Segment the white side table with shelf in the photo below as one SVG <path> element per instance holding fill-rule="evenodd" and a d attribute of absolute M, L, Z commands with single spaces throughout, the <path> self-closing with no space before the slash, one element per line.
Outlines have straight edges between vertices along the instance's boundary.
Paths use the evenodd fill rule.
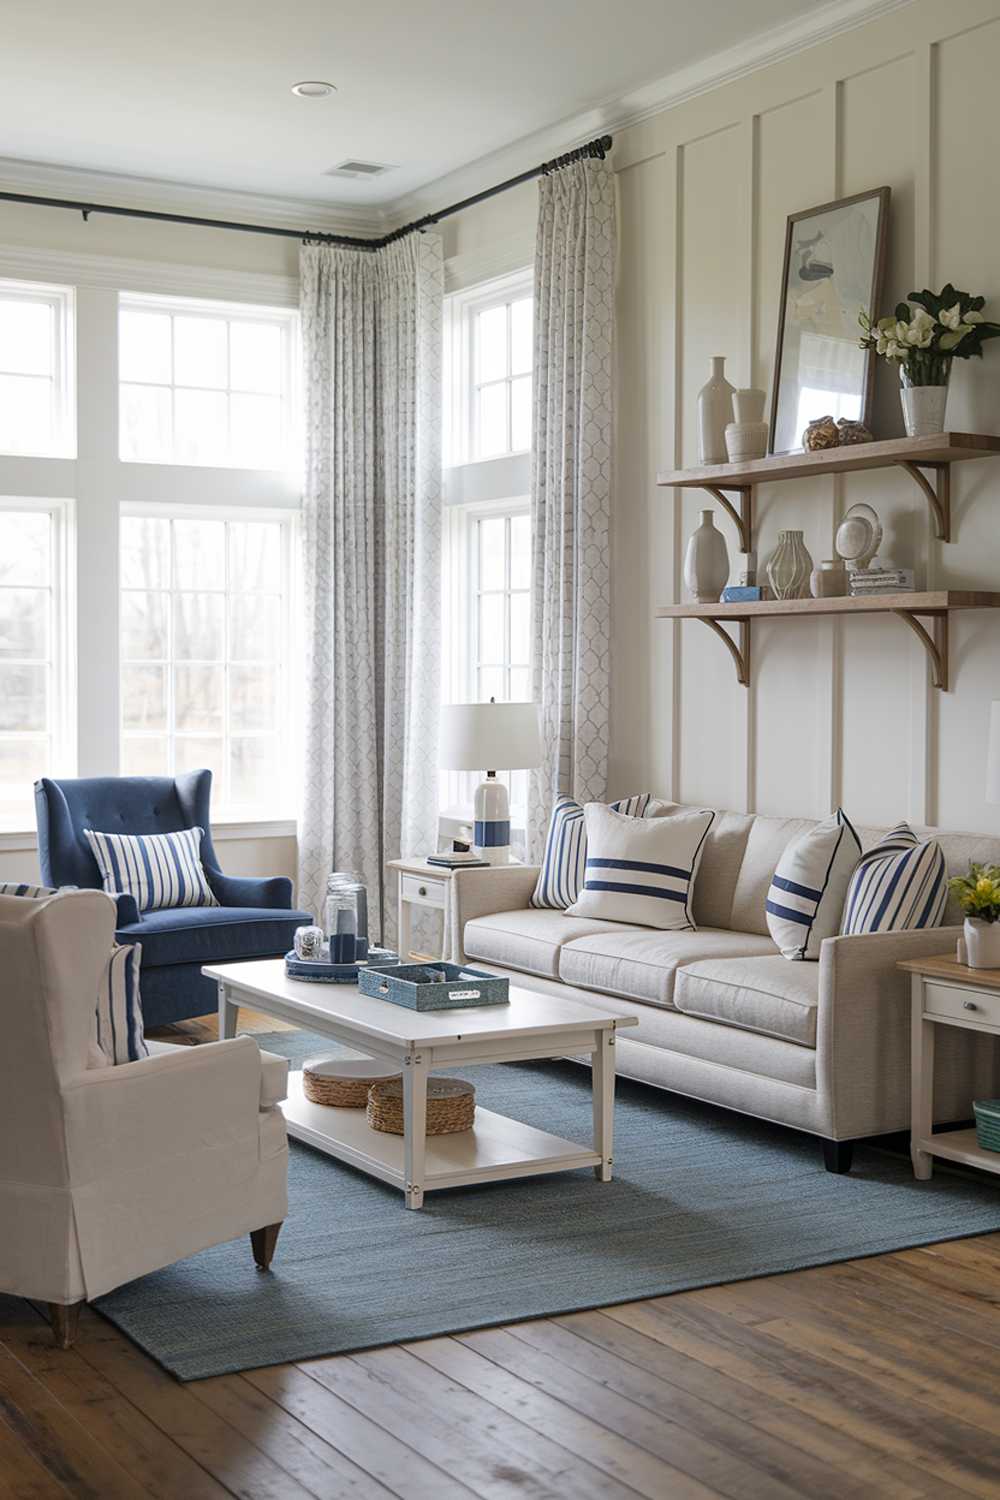
<path fill-rule="evenodd" d="M 387 862 L 386 868 L 397 873 L 398 924 L 398 951 L 403 962 L 409 961 L 411 954 L 413 908 L 433 911 L 441 915 L 441 952 L 438 956 L 447 959 L 452 957 L 451 951 L 446 951 L 448 889 L 453 872 L 445 867 L 430 864 L 424 859 L 402 859 Z"/>
<path fill-rule="evenodd" d="M 921 1180 L 931 1179 L 934 1156 L 1000 1174 L 1000 1153 L 979 1147 L 975 1128 L 933 1133 L 933 1089 L 936 1028 L 944 1024 L 1000 1037 L 1000 970 L 970 969 L 946 953 L 925 958 L 901 961 L 898 967 L 911 973 L 911 1157 L 915 1176 Z"/>

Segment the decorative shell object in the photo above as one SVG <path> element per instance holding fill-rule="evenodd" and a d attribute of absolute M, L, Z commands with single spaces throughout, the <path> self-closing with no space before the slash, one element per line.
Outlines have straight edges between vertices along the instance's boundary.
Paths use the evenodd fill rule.
<path fill-rule="evenodd" d="M 861 422 L 842 418 L 837 423 L 839 438 L 839 444 L 845 446 L 870 442 L 874 440 L 872 432 Z"/>
<path fill-rule="evenodd" d="M 839 446 L 841 440 L 838 426 L 832 415 L 826 415 L 809 423 L 803 433 L 802 438 L 803 446 L 806 451 L 819 451 Z"/>
<path fill-rule="evenodd" d="M 836 555 L 854 569 L 862 570 L 867 568 L 877 553 L 883 537 L 883 529 L 877 513 L 870 505 L 859 503 L 849 508 L 837 529 L 835 540 Z"/>

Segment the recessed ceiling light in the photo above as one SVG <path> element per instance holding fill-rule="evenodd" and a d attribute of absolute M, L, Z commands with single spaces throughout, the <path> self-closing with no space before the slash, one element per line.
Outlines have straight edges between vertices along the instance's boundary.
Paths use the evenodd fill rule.
<path fill-rule="evenodd" d="M 336 86 L 331 83 L 323 81 L 301 81 L 292 86 L 291 93 L 303 98 L 320 98 L 328 96 L 336 92 Z"/>

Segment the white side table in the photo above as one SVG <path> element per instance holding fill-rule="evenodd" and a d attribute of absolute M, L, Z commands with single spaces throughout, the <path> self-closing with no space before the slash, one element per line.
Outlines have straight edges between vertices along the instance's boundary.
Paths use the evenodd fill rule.
<path fill-rule="evenodd" d="M 446 913 L 449 886 L 453 872 L 445 867 L 430 864 L 424 859 L 388 861 L 386 868 L 397 873 L 398 925 L 398 951 L 404 963 L 411 957 L 412 925 L 412 909 L 429 909 L 441 915 L 441 958 L 452 959 L 451 945 L 447 940 L 447 924 Z"/>
<path fill-rule="evenodd" d="M 934 1156 L 1000 1174 L 1000 1153 L 984 1150 L 978 1145 L 975 1128 L 933 1134 L 933 1089 L 936 1028 L 944 1024 L 1000 1037 L 1000 970 L 971 969 L 947 954 L 899 962 L 898 967 L 911 973 L 912 1017 L 911 1042 L 911 1157 L 915 1176 L 921 1180 L 931 1179 Z"/>

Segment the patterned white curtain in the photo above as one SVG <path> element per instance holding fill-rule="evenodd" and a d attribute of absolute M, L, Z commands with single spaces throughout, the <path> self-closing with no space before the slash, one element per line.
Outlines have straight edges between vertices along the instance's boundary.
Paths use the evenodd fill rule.
<path fill-rule="evenodd" d="M 534 697 L 540 706 L 545 763 L 531 775 L 529 795 L 529 857 L 539 859 L 548 819 L 557 794 L 565 792 L 583 801 L 605 798 L 609 732 L 610 649 L 610 519 L 612 474 L 614 281 L 616 252 L 616 200 L 613 174 L 605 162 L 587 159 L 541 178 L 535 261 L 534 440 L 532 464 Z"/>
<path fill-rule="evenodd" d="M 321 916 L 327 876 L 335 868 L 354 872 L 368 887 L 370 933 L 391 942 L 395 935 L 395 904 L 385 898 L 384 861 L 433 849 L 437 844 L 441 502 L 441 341 L 443 281 L 440 237 L 416 232 L 375 253 L 307 244 L 301 253 L 301 299 L 305 373 L 306 470 L 304 501 L 305 685 L 305 776 L 299 831 L 299 903 Z"/>

